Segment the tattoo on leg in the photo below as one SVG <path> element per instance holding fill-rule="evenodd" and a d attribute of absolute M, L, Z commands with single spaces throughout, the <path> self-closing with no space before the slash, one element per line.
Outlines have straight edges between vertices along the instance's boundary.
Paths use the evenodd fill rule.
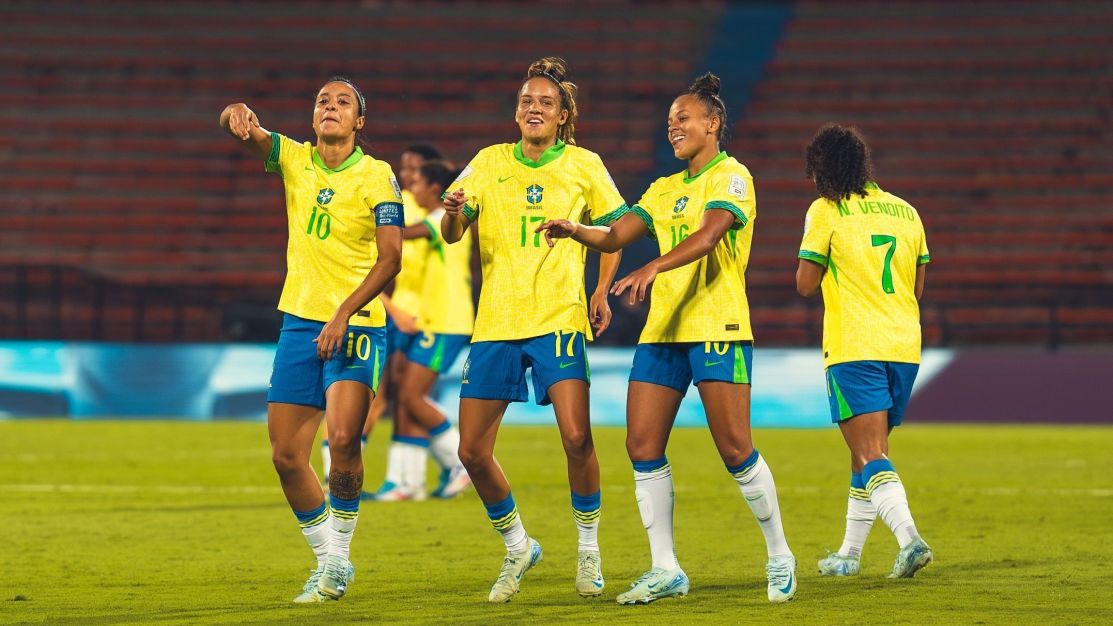
<path fill-rule="evenodd" d="M 329 479 L 329 487 L 330 493 L 341 499 L 348 500 L 359 498 L 362 490 L 363 480 L 364 476 L 362 471 L 357 473 L 333 470 L 330 474 Z"/>

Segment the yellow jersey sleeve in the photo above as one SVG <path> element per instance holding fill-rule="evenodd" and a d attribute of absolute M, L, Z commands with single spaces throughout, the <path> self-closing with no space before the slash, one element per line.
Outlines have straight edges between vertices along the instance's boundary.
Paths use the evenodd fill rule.
<path fill-rule="evenodd" d="M 804 233 L 798 256 L 803 259 L 817 263 L 827 268 L 830 251 L 830 244 L 834 226 L 829 208 L 830 201 L 821 198 L 814 201 L 807 211 L 805 219 Z"/>
<path fill-rule="evenodd" d="M 463 188 L 467 199 L 463 211 L 467 218 L 474 221 L 478 216 L 482 206 L 481 199 L 486 196 L 488 186 L 487 181 L 490 174 L 488 162 L 489 148 L 480 151 L 462 171 L 449 188 L 449 192 Z"/>
<path fill-rule="evenodd" d="M 271 132 L 272 147 L 264 164 L 265 171 L 271 173 L 277 173 L 282 177 L 284 169 L 288 168 L 289 164 L 295 162 L 302 162 L 309 159 L 311 150 L 311 143 L 299 143 L 277 132 Z"/>
<path fill-rule="evenodd" d="M 729 211 L 734 217 L 734 229 L 740 229 L 752 222 L 756 215 L 756 201 L 752 175 L 739 163 L 737 167 L 731 167 L 717 168 L 708 173 L 712 175 L 707 191 L 707 199 L 704 206 L 705 210 L 717 209 Z"/>
<path fill-rule="evenodd" d="M 586 151 L 585 162 L 583 169 L 584 177 L 589 186 L 586 196 L 588 212 L 587 216 L 591 223 L 603 225 L 613 223 L 626 211 L 626 204 L 598 154 Z"/>

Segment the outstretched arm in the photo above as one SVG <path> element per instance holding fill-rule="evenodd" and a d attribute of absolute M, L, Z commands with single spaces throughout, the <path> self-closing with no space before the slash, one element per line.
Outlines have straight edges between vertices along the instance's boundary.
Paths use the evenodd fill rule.
<path fill-rule="evenodd" d="M 254 112 L 245 103 L 235 103 L 227 106 L 221 113 L 219 122 L 221 127 L 235 138 L 254 155 L 261 159 L 266 159 L 272 150 L 272 138 L 269 132 L 262 128 Z"/>
<path fill-rule="evenodd" d="M 347 331 L 350 317 L 380 294 L 401 269 L 401 253 L 402 229 L 396 226 L 379 226 L 376 238 L 378 257 L 375 263 L 361 284 L 343 301 L 334 315 L 325 325 L 316 339 L 318 356 L 324 360 L 329 360 L 342 345 Z"/>
<path fill-rule="evenodd" d="M 472 221 L 464 212 L 467 197 L 464 189 L 460 188 L 444 196 L 445 215 L 441 219 L 441 233 L 446 243 L 452 244 L 460 240 Z"/>
<path fill-rule="evenodd" d="M 629 288 L 630 291 L 629 302 L 632 306 L 637 301 L 644 300 L 646 294 L 657 274 L 683 266 L 706 256 L 721 240 L 734 223 L 735 217 L 731 212 L 723 210 L 708 210 L 704 214 L 699 228 L 670 251 L 628 275 L 616 283 L 610 292 L 614 295 L 620 295 Z"/>
<path fill-rule="evenodd" d="M 647 235 L 649 231 L 644 222 L 634 214 L 628 212 L 610 226 L 593 226 L 562 219 L 548 221 L 537 227 L 536 232 L 545 232 L 546 243 L 552 248 L 555 244 L 555 239 L 570 238 L 592 249 L 606 253 L 616 252 Z M 617 260 L 613 267 L 617 268 Z"/>

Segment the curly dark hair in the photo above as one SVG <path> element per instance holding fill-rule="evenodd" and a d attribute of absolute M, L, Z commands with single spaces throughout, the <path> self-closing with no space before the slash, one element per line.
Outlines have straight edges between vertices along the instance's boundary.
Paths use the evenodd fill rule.
<path fill-rule="evenodd" d="M 836 202 L 850 198 L 851 195 L 865 195 L 865 185 L 873 179 L 871 152 L 859 130 L 852 126 L 846 127 L 831 123 L 820 128 L 807 147 L 805 153 L 806 164 L 805 175 L 813 180 L 821 197 Z"/>

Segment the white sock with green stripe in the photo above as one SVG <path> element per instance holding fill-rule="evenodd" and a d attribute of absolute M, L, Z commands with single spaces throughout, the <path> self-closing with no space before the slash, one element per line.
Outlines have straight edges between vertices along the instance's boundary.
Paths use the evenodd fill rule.
<path fill-rule="evenodd" d="M 303 535 L 316 556 L 319 568 L 323 567 L 330 548 L 330 519 L 329 509 L 326 503 L 322 502 L 320 506 L 305 512 L 294 511 Z"/>
<path fill-rule="evenodd" d="M 593 494 L 584 496 L 571 492 L 572 511 L 578 530 L 578 551 L 599 551 L 598 536 L 598 529 L 601 516 L 601 493 L 597 491 Z"/>
<path fill-rule="evenodd" d="M 840 556 L 859 558 L 874 521 L 877 516 L 877 508 L 873 505 L 865 488 L 865 483 L 860 472 L 854 472 L 851 478 L 846 518 L 846 529 L 843 543 L 838 552 Z"/>
<path fill-rule="evenodd" d="M 643 461 L 633 461 L 635 484 L 635 495 L 643 525 L 647 532 L 652 560 L 652 567 L 669 570 L 679 568 L 674 548 L 673 527 L 674 494 L 671 467 L 666 457 L 662 456 L 658 459 Z"/>
<path fill-rule="evenodd" d="M 525 552 L 529 548 L 528 535 L 525 530 L 512 495 L 508 494 L 506 498 L 494 504 L 484 504 L 489 518 L 495 530 L 501 534 L 508 552 L 519 553 Z"/>
<path fill-rule="evenodd" d="M 862 478 L 871 501 L 876 507 L 880 517 L 895 535 L 902 549 L 911 543 L 918 535 L 907 500 L 906 492 L 891 462 L 883 458 L 870 461 L 863 467 Z"/>
<path fill-rule="evenodd" d="M 750 456 L 737 466 L 727 466 L 727 470 L 731 473 L 739 487 L 742 494 L 758 523 L 765 539 L 769 556 L 784 555 L 792 555 L 784 534 L 773 475 L 758 450 L 754 449 Z"/>
<path fill-rule="evenodd" d="M 330 526 L 330 538 L 329 555 L 342 557 L 345 561 L 349 559 L 351 539 L 358 520 L 358 513 L 360 501 L 360 497 L 348 500 L 330 496 L 330 506 L 332 514 L 332 522 Z"/>

